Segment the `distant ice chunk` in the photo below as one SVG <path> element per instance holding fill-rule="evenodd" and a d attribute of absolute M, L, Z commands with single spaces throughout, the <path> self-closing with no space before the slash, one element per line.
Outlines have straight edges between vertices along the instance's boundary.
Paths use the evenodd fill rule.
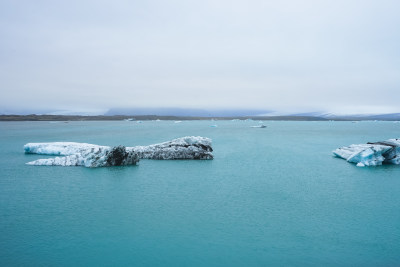
<path fill-rule="evenodd" d="M 353 144 L 347 147 L 342 147 L 337 149 L 333 151 L 333 154 L 338 157 L 345 159 L 349 162 L 357 164 L 357 166 L 361 167 L 366 166 L 374 166 L 381 165 L 385 163 L 392 164 L 400 164 L 400 139 L 390 139 L 385 141 L 362 144 L 357 145 Z"/>
<path fill-rule="evenodd" d="M 146 146 L 126 147 L 122 146 L 114 147 L 102 146 L 84 143 L 66 142 L 40 143 L 29 143 L 24 146 L 25 153 L 30 154 L 36 154 L 64 156 L 47 159 L 39 159 L 26 164 L 33 165 L 66 166 L 76 166 L 97 167 L 127 165 L 135 165 L 141 159 L 205 159 L 213 159 L 211 139 L 203 137 L 187 136 L 163 143 Z"/>
<path fill-rule="evenodd" d="M 262 125 L 249 126 L 252 128 L 264 128 L 268 127 L 266 126 L 262 124 Z"/>

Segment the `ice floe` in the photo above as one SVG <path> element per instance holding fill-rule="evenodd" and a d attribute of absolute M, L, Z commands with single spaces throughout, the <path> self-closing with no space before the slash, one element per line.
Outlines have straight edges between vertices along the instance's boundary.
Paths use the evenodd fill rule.
<path fill-rule="evenodd" d="M 338 157 L 345 159 L 349 162 L 354 163 L 361 167 L 366 166 L 375 166 L 385 164 L 400 164 L 400 139 L 389 139 L 389 140 L 378 142 L 370 142 L 366 144 L 353 144 L 347 147 L 342 147 L 337 149 L 333 151 L 333 154 Z"/>

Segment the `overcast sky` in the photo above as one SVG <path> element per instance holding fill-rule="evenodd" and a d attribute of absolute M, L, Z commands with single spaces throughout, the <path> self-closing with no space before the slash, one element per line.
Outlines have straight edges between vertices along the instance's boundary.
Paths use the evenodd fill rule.
<path fill-rule="evenodd" d="M 400 112 L 400 0 L 336 0 L 332 1 L 316 0 L 271 1 L 199 0 L 92 1 L 74 0 L 63 1 L 1 0 L 0 5 L 0 109 L 26 109 L 97 110 L 119 107 L 244 108 L 251 108 L 287 111 L 327 111 L 356 113 L 367 112 Z"/>

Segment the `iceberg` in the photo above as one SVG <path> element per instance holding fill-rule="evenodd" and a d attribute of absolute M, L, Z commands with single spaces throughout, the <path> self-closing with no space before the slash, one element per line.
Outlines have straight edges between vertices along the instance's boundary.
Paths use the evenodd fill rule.
<path fill-rule="evenodd" d="M 264 128 L 268 127 L 266 126 L 262 124 L 263 125 L 250 126 L 250 128 Z"/>
<path fill-rule="evenodd" d="M 338 157 L 347 160 L 348 162 L 358 164 L 356 165 L 360 167 L 367 166 L 375 166 L 385 164 L 400 164 L 400 139 L 389 139 L 389 140 L 377 142 L 369 142 L 366 144 L 353 144 L 347 147 L 342 147 L 337 149 L 333 151 L 333 154 Z"/>
<path fill-rule="evenodd" d="M 129 150 L 132 150 L 138 153 L 140 159 L 150 159 L 165 160 L 188 159 L 193 159 L 204 160 L 213 159 L 212 140 L 208 138 L 202 137 L 189 136 L 175 139 L 171 141 L 166 142 L 147 146 L 139 146 L 126 148 Z"/>
<path fill-rule="evenodd" d="M 47 159 L 41 159 L 26 163 L 29 165 L 66 166 L 104 167 L 111 166 L 136 165 L 140 159 L 174 160 L 181 159 L 199 159 L 203 160 L 213 159 L 212 148 L 212 143 L 211 139 L 203 137 L 188 136 L 157 144 L 146 146 L 124 147 L 125 146 L 110 147 L 84 143 L 68 142 L 34 143 L 27 143 L 24 147 L 25 153 L 30 154 L 34 154 L 64 156 Z"/>
<path fill-rule="evenodd" d="M 116 166 L 135 165 L 139 162 L 139 158 L 138 154 L 133 151 L 129 151 L 123 146 L 110 147 L 98 146 L 92 145 L 92 147 L 88 149 L 81 149 L 78 153 L 74 153 L 70 155 L 63 157 L 58 157 L 47 159 L 41 159 L 26 163 L 30 165 L 63 166 L 74 166 L 97 167 Z M 49 150 L 50 154 L 54 155 L 55 151 L 53 150 Z M 74 148 L 78 147 L 78 143 L 74 143 L 73 146 Z M 54 146 L 50 148 L 54 149 Z M 44 154 L 43 152 L 40 154 Z"/>

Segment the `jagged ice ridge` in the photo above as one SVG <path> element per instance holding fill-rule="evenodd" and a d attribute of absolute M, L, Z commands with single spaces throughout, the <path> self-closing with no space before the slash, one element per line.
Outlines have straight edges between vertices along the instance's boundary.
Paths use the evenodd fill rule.
<path fill-rule="evenodd" d="M 366 166 L 375 166 L 385 164 L 400 164 L 400 139 L 389 139 L 389 140 L 377 142 L 370 142 L 366 144 L 353 144 L 347 147 L 342 147 L 337 149 L 333 151 L 333 154 L 338 157 L 345 159 L 349 162 L 357 164 L 357 166 L 361 167 Z"/>
<path fill-rule="evenodd" d="M 213 159 L 211 138 L 189 136 L 176 139 L 163 143 L 146 146 L 127 147 L 121 146 L 114 147 L 102 146 L 84 143 L 66 142 L 38 143 L 29 143 L 24 146 L 25 153 L 30 154 L 36 154 L 64 156 L 47 159 L 41 159 L 26 163 L 30 165 L 71 166 L 99 167 L 108 166 L 135 165 L 141 159 Z"/>

